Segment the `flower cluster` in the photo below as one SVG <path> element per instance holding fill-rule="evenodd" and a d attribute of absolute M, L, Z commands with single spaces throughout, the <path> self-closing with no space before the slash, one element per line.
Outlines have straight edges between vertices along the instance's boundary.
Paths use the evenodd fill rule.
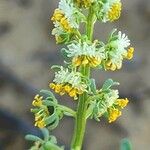
<path fill-rule="evenodd" d="M 113 105 L 111 106 L 113 107 L 109 107 L 108 110 L 108 114 L 109 118 L 108 116 L 109 123 L 113 122 L 122 114 L 121 111 L 122 108 L 123 110 L 124 106 L 125 108 L 128 103 L 130 101 L 126 98 L 124 99 L 116 99 Z"/>
<path fill-rule="evenodd" d="M 73 71 L 70 72 L 68 69 L 64 68 L 61 66 L 59 71 L 57 72 L 55 72 L 55 79 L 54 77 L 53 83 L 50 83 L 49 87 L 55 91 L 55 92 L 61 94 L 59 95 L 64 95 L 65 93 L 69 94 L 70 97 L 74 97 L 74 99 L 77 99 L 77 95 L 80 94 L 81 94 L 86 91 L 87 86 L 86 85 L 82 80 L 82 76 L 79 72 Z"/>
<path fill-rule="evenodd" d="M 56 9 L 51 19 L 51 20 L 60 24 L 60 26 L 65 30 L 63 31 L 71 32 L 72 28 L 69 23 L 68 20 L 65 16 L 64 12 L 62 10 L 58 9 Z"/>
<path fill-rule="evenodd" d="M 79 8 L 80 7 L 83 8 L 81 7 L 85 8 L 89 8 L 94 1 L 95 0 L 76 0 L 76 2 Z"/>
<path fill-rule="evenodd" d="M 104 47 L 100 47 L 98 41 L 96 41 L 93 43 L 82 42 L 80 41 L 81 42 L 76 42 L 72 43 L 66 47 L 68 47 L 68 49 L 65 49 L 65 51 L 67 55 L 67 57 L 72 58 L 72 64 L 77 67 L 81 65 L 89 65 L 91 67 L 96 67 L 101 64 L 101 61 L 105 58 L 104 49 L 105 51 Z"/>
<path fill-rule="evenodd" d="M 44 128 L 46 126 L 46 122 L 45 121 L 49 116 L 49 112 L 47 107 L 43 105 L 42 100 L 43 102 L 43 97 L 39 95 L 36 95 L 34 98 L 34 99 L 32 103 L 33 106 L 37 108 L 33 109 L 30 110 L 34 113 L 35 117 L 35 126 L 39 127 L 40 128 Z"/>
<path fill-rule="evenodd" d="M 77 67 L 82 65 L 86 66 L 87 65 L 91 67 L 95 67 L 100 66 L 104 68 L 105 70 L 109 70 L 114 71 L 118 69 L 121 69 L 123 61 L 123 59 L 127 59 L 129 60 L 133 58 L 134 49 L 133 47 L 129 47 L 130 45 L 130 41 L 126 35 L 121 33 L 119 30 L 118 34 L 116 31 L 118 30 L 114 29 L 108 40 L 109 41 L 105 44 L 97 40 L 96 39 L 93 43 L 88 41 L 73 41 L 71 44 L 67 45 L 67 49 L 65 48 L 62 49 L 62 52 L 64 52 L 68 58 L 71 58 L 73 66 Z"/>
<path fill-rule="evenodd" d="M 72 142 L 71 149 L 82 149 L 82 143 L 84 135 L 84 131 L 86 124 L 86 119 L 91 118 L 100 121 L 101 116 L 107 118 L 109 123 L 114 122 L 122 113 L 122 109 L 127 106 L 129 100 L 126 98 L 120 99 L 118 90 L 113 89 L 110 87 L 120 84 L 110 79 L 106 80 L 102 87 L 98 90 L 94 79 L 90 78 L 90 74 L 91 68 L 94 68 L 114 71 L 121 68 L 124 60 L 125 59 L 129 60 L 133 58 L 134 48 L 130 46 L 130 41 L 127 36 L 119 31 L 113 30 L 106 43 L 99 40 L 93 40 L 93 30 L 95 22 L 99 20 L 104 23 L 108 21 L 112 22 L 116 20 L 120 17 L 122 7 L 121 0 L 60 0 L 58 8 L 55 10 L 51 19 L 54 24 L 54 28 L 51 33 L 55 36 L 57 43 L 63 43 L 67 44 L 67 47 L 60 50 L 65 58 L 65 67 L 55 65 L 51 68 L 56 70 L 53 81 L 48 86 L 57 93 L 61 95 L 67 94 L 76 100 L 79 99 L 76 111 L 73 110 L 65 106 L 59 104 L 52 92 L 48 90 L 40 90 L 41 94 L 34 97 L 32 104 L 35 108 L 30 110 L 35 114 L 35 126 L 42 128 L 47 127 L 48 130 L 42 130 L 44 139 L 31 135 L 27 136 L 28 139 L 35 142 L 35 145 L 30 149 L 43 149 L 62 150 L 65 148 L 57 146 L 56 138 L 49 135 L 48 131 L 56 128 L 64 115 L 74 117 L 76 121 L 76 125 Z M 81 22 L 86 29 L 86 34 L 81 34 L 80 29 Z M 88 16 L 83 14 L 88 12 Z"/>
<path fill-rule="evenodd" d="M 97 15 L 98 19 L 102 20 L 102 22 L 104 22 L 111 21 L 111 22 L 116 20 L 119 19 L 121 12 L 122 5 L 120 1 L 121 0 L 96 0 L 98 4 L 99 8 L 98 6 Z"/>
<path fill-rule="evenodd" d="M 73 4 L 71 0 L 62 0 L 59 2 L 59 6 L 58 9 L 55 10 L 53 15 L 51 19 L 54 23 L 55 28 L 53 29 L 52 34 L 55 35 L 57 43 L 61 43 L 65 41 L 68 40 L 69 36 L 75 32 L 75 30 L 79 28 L 79 22 L 83 21 L 84 20 L 84 16 Z"/>
<path fill-rule="evenodd" d="M 106 57 L 106 58 L 103 62 L 105 70 L 109 70 L 114 71 L 117 69 L 120 69 L 122 66 L 122 62 L 124 58 L 129 60 L 133 58 L 134 49 L 133 47 L 129 47 L 130 45 L 130 41 L 126 35 L 121 33 L 120 30 L 117 34 L 116 31 L 117 30 L 114 30 L 111 35 L 108 41 L 108 44 L 105 45 Z"/>
<path fill-rule="evenodd" d="M 89 103 L 89 109 L 88 107 L 90 114 L 91 112 L 91 117 L 94 118 L 99 121 L 99 118 L 103 116 L 107 116 L 109 123 L 114 122 L 121 114 L 121 109 L 123 109 L 128 103 L 129 102 L 127 98 L 123 99 L 119 99 L 119 94 L 118 90 L 111 89 L 111 86 L 119 84 L 117 82 L 113 82 L 113 80 L 109 79 L 107 80 L 106 80 L 101 90 L 97 91 L 97 94 L 95 94 Z"/>

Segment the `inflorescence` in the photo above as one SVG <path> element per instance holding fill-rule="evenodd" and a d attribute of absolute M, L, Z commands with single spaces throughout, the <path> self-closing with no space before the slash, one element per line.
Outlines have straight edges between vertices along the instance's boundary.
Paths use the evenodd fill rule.
<path fill-rule="evenodd" d="M 134 48 L 130 46 L 130 41 L 126 35 L 120 31 L 117 31 L 117 29 L 114 29 L 108 38 L 107 42 L 105 43 L 97 39 L 93 41 L 88 40 L 87 35 L 81 35 L 79 29 L 81 23 L 87 23 L 86 17 L 82 10 L 83 9 L 87 9 L 92 6 L 96 7 L 93 11 L 97 19 L 105 23 L 105 22 L 109 21 L 111 22 L 118 19 L 120 17 L 122 5 L 120 0 L 71 0 L 61 0 L 58 7 L 51 18 L 54 24 L 54 28 L 51 34 L 55 35 L 57 43 L 65 43 L 67 46 L 67 48 L 63 48 L 61 52 L 65 55 L 66 68 L 62 66 L 58 66 L 59 70 L 55 72 L 55 76 L 53 82 L 49 83 L 49 87 L 57 93 L 61 95 L 67 94 L 77 100 L 79 96 L 85 92 L 90 93 L 89 80 L 82 75 L 79 71 L 80 66 L 88 66 L 92 68 L 96 68 L 101 69 L 107 71 L 113 71 L 121 69 L 124 59 L 130 60 L 133 58 Z M 91 101 L 91 106 L 94 102 L 96 106 L 98 102 L 100 107 L 94 116 L 96 115 L 99 117 L 106 113 L 108 117 L 109 123 L 115 121 L 117 117 L 121 116 L 121 110 L 128 104 L 128 99 L 118 99 L 118 91 L 114 90 L 110 90 L 108 93 L 98 94 L 104 96 L 97 98 L 100 100 Z M 36 95 L 33 102 L 33 106 L 37 107 L 35 112 L 35 125 L 41 128 L 46 126 L 45 121 L 44 123 L 45 118 L 49 116 L 49 112 L 47 106 L 44 106 L 42 102 L 43 97 Z M 94 112 L 95 107 L 92 108 Z M 92 111 L 91 115 L 94 113 Z M 90 107 L 90 103 L 88 106 Z"/>
<path fill-rule="evenodd" d="M 64 57 L 65 66 L 53 66 L 52 68 L 55 72 L 53 81 L 49 83 L 49 87 L 56 93 L 62 96 L 66 94 L 73 98 L 73 99 L 78 100 L 81 95 L 87 94 L 86 98 L 87 98 L 85 105 L 86 109 L 86 118 L 93 118 L 98 121 L 103 117 L 107 118 L 109 123 L 113 122 L 122 114 L 121 110 L 128 104 L 129 100 L 126 98 L 119 98 L 119 91 L 111 87 L 119 84 L 111 79 L 106 80 L 101 89 L 97 89 L 94 79 L 91 79 L 90 76 L 86 76 L 82 73 L 81 68 L 84 67 L 98 69 L 105 71 L 113 71 L 121 69 L 124 60 L 132 60 L 134 53 L 134 48 L 130 45 L 130 41 L 127 35 L 116 29 L 112 30 L 111 34 L 109 35 L 107 40 L 104 42 L 98 39 L 92 40 L 88 37 L 87 33 L 85 34 L 81 34 L 80 27 L 81 24 L 88 25 L 89 19 L 86 15 L 86 11 L 89 9 L 93 17 L 93 25 L 97 20 L 103 23 L 112 22 L 119 19 L 121 13 L 122 5 L 121 0 L 60 0 L 58 8 L 54 12 L 53 16 L 51 18 L 54 24 L 54 28 L 51 33 L 55 36 L 57 43 L 66 44 L 66 48 L 62 48 L 61 52 Z M 42 128 L 47 127 L 50 129 L 54 129 L 58 125 L 59 121 L 64 115 L 71 116 L 76 118 L 76 112 L 69 108 L 65 106 L 59 105 L 54 95 L 49 91 L 44 91 L 44 95 L 36 95 L 32 103 L 34 107 L 31 111 L 35 114 L 35 126 Z"/>

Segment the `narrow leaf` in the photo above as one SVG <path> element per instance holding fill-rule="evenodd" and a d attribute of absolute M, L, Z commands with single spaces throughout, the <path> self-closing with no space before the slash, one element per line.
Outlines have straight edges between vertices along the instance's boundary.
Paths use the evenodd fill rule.
<path fill-rule="evenodd" d="M 43 134 L 45 142 L 46 141 L 48 141 L 49 137 L 49 132 L 46 128 L 44 128 L 42 129 L 41 130 Z"/>
<path fill-rule="evenodd" d="M 39 138 L 39 137 L 32 135 L 26 135 L 25 138 L 26 140 L 33 141 L 41 141 L 42 143 L 42 139 Z"/>
<path fill-rule="evenodd" d="M 40 93 L 42 93 L 51 97 L 55 99 L 55 97 L 53 93 L 49 90 L 41 90 Z"/>
<path fill-rule="evenodd" d="M 96 88 L 95 79 L 90 79 L 90 86 L 91 90 L 95 95 L 96 93 Z"/>
<path fill-rule="evenodd" d="M 102 87 L 102 90 L 107 90 L 113 86 L 114 85 L 119 85 L 119 83 L 117 82 L 115 82 L 111 79 L 107 79 L 104 83 Z"/>
<path fill-rule="evenodd" d="M 121 146 L 120 150 L 132 150 L 132 147 L 130 141 L 127 139 L 123 139 L 121 142 Z"/>

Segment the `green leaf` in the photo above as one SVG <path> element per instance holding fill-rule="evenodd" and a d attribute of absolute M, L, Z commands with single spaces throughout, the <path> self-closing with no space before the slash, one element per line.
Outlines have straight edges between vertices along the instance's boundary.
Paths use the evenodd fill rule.
<path fill-rule="evenodd" d="M 49 132 L 46 128 L 44 128 L 42 129 L 41 130 L 43 134 L 45 142 L 46 141 L 48 141 L 49 137 Z"/>
<path fill-rule="evenodd" d="M 31 109 L 32 114 L 33 113 L 35 113 L 39 112 L 40 109 L 38 108 L 33 108 L 35 109 Z"/>
<path fill-rule="evenodd" d="M 49 90 L 41 90 L 40 93 L 42 93 L 48 96 L 54 98 L 52 99 L 56 99 L 53 93 Z"/>
<path fill-rule="evenodd" d="M 128 139 L 124 139 L 121 141 L 121 145 L 120 150 L 132 150 L 132 146 L 129 140 Z"/>
<path fill-rule="evenodd" d="M 36 136 L 32 135 L 26 135 L 25 138 L 27 140 L 37 142 L 35 141 L 39 141 L 43 142 L 43 140 Z"/>
<path fill-rule="evenodd" d="M 111 87 L 115 85 L 119 85 L 119 83 L 117 82 L 115 82 L 111 79 L 107 79 L 104 83 L 102 87 L 102 90 L 107 90 L 111 88 Z"/>
<path fill-rule="evenodd" d="M 50 138 L 50 142 L 56 144 L 57 144 L 57 140 L 56 137 L 51 135 Z"/>
<path fill-rule="evenodd" d="M 54 123 L 57 117 L 57 115 L 55 111 L 54 112 L 51 116 L 50 116 L 46 118 L 45 123 L 48 125 L 53 123 L 53 121 Z"/>
<path fill-rule="evenodd" d="M 50 142 L 46 142 L 44 145 L 44 150 L 63 150 L 63 148 L 61 148 L 54 144 Z"/>
<path fill-rule="evenodd" d="M 59 117 L 57 115 L 57 117 L 53 123 L 51 123 L 53 124 L 49 126 L 48 129 L 51 130 L 55 129 L 58 125 L 59 123 Z"/>
<path fill-rule="evenodd" d="M 57 65 L 53 65 L 51 68 L 51 69 L 60 70 L 61 66 Z"/>
<path fill-rule="evenodd" d="M 96 88 L 95 79 L 90 79 L 90 88 L 93 93 L 96 94 Z"/>
<path fill-rule="evenodd" d="M 61 50 L 61 54 L 62 54 L 65 60 L 71 59 L 69 57 L 68 59 L 67 53 L 65 48 L 62 48 Z"/>
<path fill-rule="evenodd" d="M 72 117 L 72 114 L 68 112 L 65 112 L 64 110 L 64 115 L 69 116 L 67 117 Z"/>
<path fill-rule="evenodd" d="M 56 106 L 58 104 L 55 102 L 47 100 L 43 100 L 43 104 L 47 106 Z"/>
<path fill-rule="evenodd" d="M 113 38 L 114 34 L 117 30 L 116 27 L 115 30 L 114 28 L 110 34 L 109 39 L 109 41 Z"/>
<path fill-rule="evenodd" d="M 92 103 L 90 103 L 88 108 L 86 112 L 86 118 L 90 117 L 93 112 L 94 106 L 94 104 Z"/>
<path fill-rule="evenodd" d="M 47 100 L 52 102 L 53 103 L 57 104 L 57 99 L 53 97 L 47 97 L 46 100 L 47 102 Z"/>

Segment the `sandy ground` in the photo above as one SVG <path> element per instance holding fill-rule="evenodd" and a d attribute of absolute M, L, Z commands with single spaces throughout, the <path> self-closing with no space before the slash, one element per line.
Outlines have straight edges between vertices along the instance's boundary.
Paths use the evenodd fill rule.
<path fill-rule="evenodd" d="M 150 131 L 149 127 L 150 121 L 150 111 L 149 107 L 150 103 L 149 98 L 149 90 L 150 82 L 149 78 L 150 70 L 149 71 L 150 61 L 149 57 L 150 53 L 150 0 L 124 0 L 124 9 L 120 20 L 115 23 L 111 24 L 110 23 L 106 24 L 97 23 L 96 26 L 95 38 L 105 39 L 108 35 L 112 28 L 116 28 L 128 34 L 136 50 L 134 59 L 130 62 L 125 63 L 122 70 L 113 73 L 109 72 L 105 73 L 101 71 L 95 71 L 92 76 L 97 79 L 98 83 L 102 83 L 106 79 L 111 77 L 115 80 L 120 82 L 121 86 L 119 87 L 123 94 L 128 96 L 132 95 L 130 104 L 123 112 L 123 116 L 114 124 L 109 125 L 103 121 L 99 123 L 91 120 L 88 124 L 85 141 L 85 145 L 84 150 L 115 150 L 119 149 L 119 143 L 122 138 L 128 136 L 133 144 L 133 150 L 149 150 Z M 0 62 L 12 73 L 18 78 L 36 89 L 48 88 L 48 83 L 53 77 L 53 72 L 51 72 L 50 67 L 53 64 L 63 63 L 62 59 L 59 54 L 60 46 L 56 46 L 54 39 L 50 34 L 52 27 L 52 23 L 49 22 L 49 16 L 51 16 L 53 11 L 56 6 L 56 0 L 50 0 L 0 0 Z M 29 116 L 30 104 L 32 100 L 32 94 L 23 94 L 15 90 L 14 87 L 8 83 L 0 87 L 0 108 L 4 108 L 19 117 L 23 118 L 29 122 L 32 123 L 31 117 Z M 64 118 L 60 125 L 54 132 L 60 141 L 66 145 L 69 145 L 71 136 L 72 136 L 73 124 L 72 120 Z M 24 149 L 23 137 L 18 137 L 12 144 L 8 146 L 7 150 Z M 72 102 L 67 100 L 63 100 L 60 102 L 67 104 L 72 105 Z M 132 99 L 133 94 L 136 95 L 137 99 Z"/>

